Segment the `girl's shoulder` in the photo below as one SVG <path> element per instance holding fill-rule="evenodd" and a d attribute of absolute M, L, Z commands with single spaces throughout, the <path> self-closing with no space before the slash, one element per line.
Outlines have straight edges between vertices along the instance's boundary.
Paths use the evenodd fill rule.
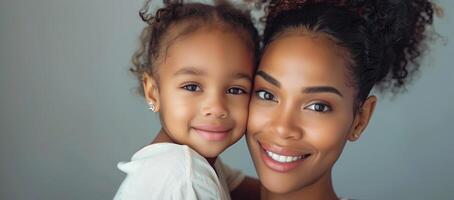
<path fill-rule="evenodd" d="M 145 146 L 134 154 L 129 162 L 120 162 L 117 167 L 127 175 L 117 192 L 116 199 L 136 199 L 128 197 L 144 197 L 144 199 L 167 199 L 171 197 L 174 199 L 197 199 L 188 197 L 174 198 L 176 195 L 185 194 L 183 195 L 193 194 L 194 197 L 200 196 L 211 197 L 207 199 L 226 199 L 218 195 L 222 193 L 218 178 L 215 172 L 206 160 L 196 152 L 187 146 L 169 143 L 158 143 Z"/>
<path fill-rule="evenodd" d="M 211 167 L 205 158 L 204 158 L 188 146 L 171 143 L 158 143 L 145 146 L 134 154 L 129 162 L 122 162 L 118 164 L 118 168 L 128 174 L 133 170 L 136 171 L 144 168 L 148 171 L 152 171 L 152 168 L 157 173 L 170 176 L 173 176 L 180 179 L 190 175 L 195 170 L 206 170 L 210 171 Z"/>
<path fill-rule="evenodd" d="M 194 157 L 198 160 L 201 156 L 196 152 L 189 147 L 185 145 L 181 145 L 172 143 L 154 143 L 156 144 L 151 144 L 144 147 L 139 150 L 133 155 L 131 159 L 132 161 L 136 160 L 153 159 L 165 158 L 169 156 L 171 156 L 174 158 Z"/>

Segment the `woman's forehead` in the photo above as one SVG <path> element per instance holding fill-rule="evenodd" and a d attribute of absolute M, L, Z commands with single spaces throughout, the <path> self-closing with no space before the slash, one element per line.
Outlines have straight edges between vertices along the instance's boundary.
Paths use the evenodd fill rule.
<path fill-rule="evenodd" d="M 292 87 L 301 87 L 317 85 L 332 85 L 347 90 L 352 90 L 348 67 L 348 65 L 344 58 L 338 55 L 338 49 L 331 43 L 327 40 L 301 36 L 291 36 L 278 39 L 269 44 L 264 53 L 258 70 L 266 72 L 278 80 L 282 82 L 282 85 L 288 85 Z"/>

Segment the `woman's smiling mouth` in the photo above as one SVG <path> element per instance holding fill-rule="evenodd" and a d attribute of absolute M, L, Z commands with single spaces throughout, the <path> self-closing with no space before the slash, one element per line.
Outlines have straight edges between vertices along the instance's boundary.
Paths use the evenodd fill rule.
<path fill-rule="evenodd" d="M 309 156 L 310 156 L 310 154 L 306 154 L 297 156 L 290 156 L 280 155 L 276 153 L 274 153 L 270 151 L 265 150 L 268 156 L 274 160 L 275 161 L 282 163 L 286 163 L 293 162 L 298 160 L 303 159 Z"/>
<path fill-rule="evenodd" d="M 266 166 L 267 166 L 273 170 L 280 172 L 287 172 L 299 166 L 305 160 L 313 154 L 307 153 L 298 152 L 291 150 L 279 147 L 258 143 L 261 148 L 261 157 Z"/>

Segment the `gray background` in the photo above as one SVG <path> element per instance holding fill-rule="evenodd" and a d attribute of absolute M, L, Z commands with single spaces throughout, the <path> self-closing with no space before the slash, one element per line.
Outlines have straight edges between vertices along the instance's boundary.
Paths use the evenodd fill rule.
<path fill-rule="evenodd" d="M 138 35 L 143 25 L 137 15 L 142 1 L 70 0 L 2 0 L 0 6 L 0 199 L 111 199 L 125 175 L 116 169 L 116 162 L 128 160 L 135 151 L 150 142 L 159 126 L 157 117 L 148 111 L 142 98 L 133 92 L 137 82 L 127 71 L 131 54 L 136 47 Z M 452 103 L 454 99 L 454 69 L 452 65 L 454 26 L 453 1 L 444 0 L 439 3 L 445 10 L 445 17 L 436 21 L 436 31 L 445 37 L 432 45 L 432 51 L 425 59 L 421 76 L 409 87 L 409 91 L 393 100 L 381 96 L 377 110 L 368 129 L 358 142 L 349 144 L 334 170 L 335 190 L 342 196 L 363 199 L 452 199 L 454 186 L 454 160 L 452 144 L 454 140 L 454 107 Z M 249 175 L 256 176 L 243 140 L 221 155 L 227 163 L 243 170 Z"/>

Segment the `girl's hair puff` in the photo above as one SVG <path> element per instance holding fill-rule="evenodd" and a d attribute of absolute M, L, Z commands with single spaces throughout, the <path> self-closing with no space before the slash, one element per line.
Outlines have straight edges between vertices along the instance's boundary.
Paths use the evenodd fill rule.
<path fill-rule="evenodd" d="M 428 35 L 426 26 L 432 24 L 435 5 L 428 0 L 292 0 L 272 0 L 265 9 L 266 13 L 264 37 L 264 47 L 285 31 L 299 27 L 316 34 L 320 33 L 325 35 L 340 47 L 346 50 L 351 65 L 349 69 L 357 93 L 356 98 L 356 107 L 367 98 L 372 88 L 377 84 L 382 89 L 390 88 L 393 92 L 404 87 L 411 77 L 419 68 L 420 56 L 427 50 L 424 41 Z"/>
<path fill-rule="evenodd" d="M 147 0 L 143 9 L 139 12 L 141 19 L 148 24 L 142 31 L 140 38 L 140 45 L 133 55 L 132 60 L 133 65 L 129 70 L 138 78 L 139 82 L 138 92 L 143 95 L 143 88 L 142 81 L 145 73 L 154 76 L 159 82 L 159 78 L 156 72 L 157 66 L 163 57 L 165 58 L 167 50 L 175 39 L 193 32 L 202 27 L 211 26 L 219 28 L 223 28 L 227 31 L 236 32 L 244 41 L 253 54 L 256 63 L 258 56 L 260 39 L 256 29 L 251 19 L 250 13 L 236 8 L 224 1 L 215 1 L 215 5 L 210 5 L 198 3 L 185 3 L 181 0 L 171 1 L 173 0 L 164 0 L 164 7 L 157 10 L 154 15 L 146 14 L 150 4 L 150 0 Z"/>

